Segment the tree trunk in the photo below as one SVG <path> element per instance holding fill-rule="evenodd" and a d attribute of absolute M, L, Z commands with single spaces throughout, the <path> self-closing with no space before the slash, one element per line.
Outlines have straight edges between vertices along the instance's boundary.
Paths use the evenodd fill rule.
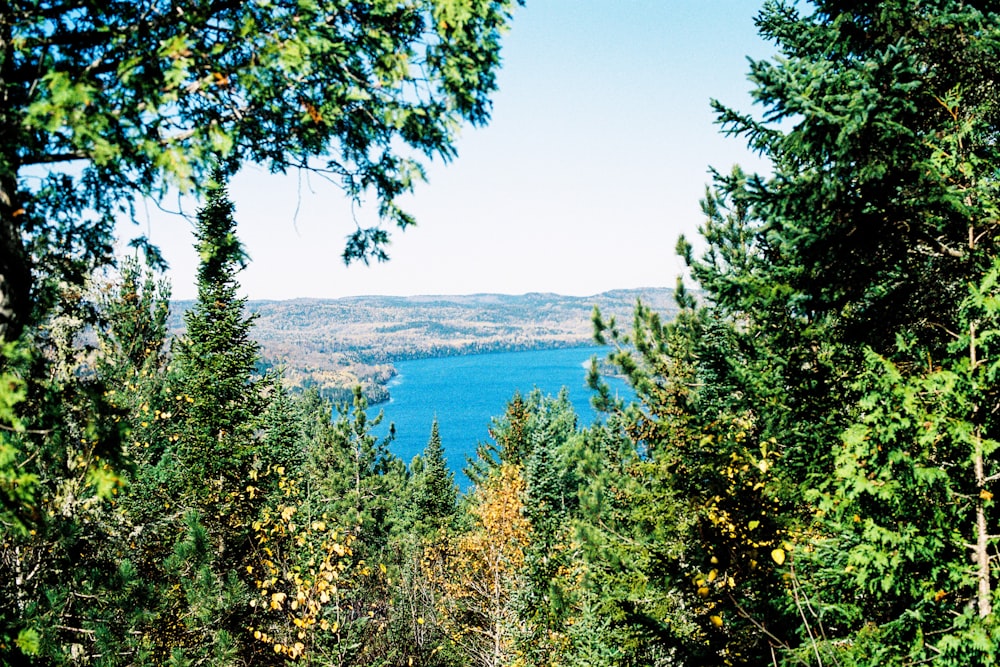
<path fill-rule="evenodd" d="M 974 549 L 974 557 L 977 567 L 977 603 L 979 616 L 983 619 L 992 613 L 992 596 L 990 574 L 989 534 L 987 528 L 985 505 L 986 497 L 986 481 L 983 450 L 981 438 L 977 432 L 976 443 L 976 450 L 974 454 L 974 465 L 977 482 L 980 492 L 976 500 L 976 543 Z"/>
<path fill-rule="evenodd" d="M 21 215 L 15 201 L 16 180 L 0 177 L 0 341 L 13 341 L 20 336 L 30 311 L 31 273 L 26 251 L 21 236 L 21 230 L 17 219 Z"/>
<path fill-rule="evenodd" d="M 22 237 L 22 220 L 25 212 L 18 200 L 19 139 L 20 135 L 17 108 L 19 93 L 11 83 L 14 65 L 10 12 L 0 8 L 0 102 L 0 341 L 13 341 L 19 337 L 29 316 L 32 279 L 30 264 Z"/>
<path fill-rule="evenodd" d="M 974 433 L 974 442 L 973 463 L 976 482 L 979 493 L 976 499 L 976 542 L 974 546 L 974 560 L 977 566 L 977 604 L 979 616 L 983 619 L 992 613 L 992 601 L 990 574 L 989 536 L 987 525 L 985 502 L 990 498 L 988 490 L 985 468 L 983 440 L 980 427 L 976 426 Z M 972 321 L 969 326 L 969 354 L 970 368 L 974 374 L 979 363 L 977 352 L 976 323 Z M 973 409 L 973 415 L 978 410 L 976 405 Z"/>

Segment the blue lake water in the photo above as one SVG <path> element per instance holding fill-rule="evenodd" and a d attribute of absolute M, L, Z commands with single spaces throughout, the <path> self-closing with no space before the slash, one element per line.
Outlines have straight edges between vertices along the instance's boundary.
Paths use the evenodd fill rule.
<path fill-rule="evenodd" d="M 602 360 L 609 348 L 585 347 L 521 352 L 508 352 L 422 359 L 395 363 L 399 373 L 389 384 L 390 402 L 373 407 L 369 414 L 384 413 L 384 422 L 376 432 L 385 435 L 391 421 L 397 432 L 390 450 L 407 463 L 426 447 L 434 417 L 438 420 L 439 430 L 450 468 L 455 471 L 456 479 L 464 489 L 469 482 L 462 472 L 468 456 L 473 456 L 478 443 L 488 441 L 491 418 L 502 416 L 509 401 L 517 391 L 526 396 L 535 388 L 553 397 L 565 386 L 578 416 L 578 426 L 590 425 L 599 417 L 589 404 L 593 392 L 585 385 L 590 360 L 595 355 Z M 611 380 L 612 391 L 630 393 L 625 383 L 620 380 Z"/>

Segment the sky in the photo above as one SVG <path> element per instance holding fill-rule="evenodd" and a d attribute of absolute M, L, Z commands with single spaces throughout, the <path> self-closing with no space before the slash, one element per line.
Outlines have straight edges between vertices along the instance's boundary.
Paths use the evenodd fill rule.
<path fill-rule="evenodd" d="M 229 184 L 240 236 L 252 262 L 238 277 L 249 299 L 332 298 L 367 294 L 404 295 L 550 292 L 583 297 L 618 288 L 673 286 L 683 266 L 673 253 L 679 234 L 695 240 L 701 219 L 699 205 L 712 167 L 725 173 L 737 162 L 749 170 L 764 168 L 741 139 L 721 136 L 708 102 L 713 98 L 743 111 L 751 111 L 747 57 L 767 58 L 773 50 L 757 36 L 753 22 L 760 0 L 526 0 L 506 37 L 491 121 L 485 128 L 463 127 L 453 162 L 428 164 L 428 180 L 403 200 L 403 208 L 416 215 L 418 226 L 392 234 L 389 263 L 345 267 L 340 255 L 357 213 L 333 183 L 303 174 L 275 175 L 249 165 Z M 160 246 L 169 264 L 174 299 L 194 299 L 196 259 L 189 219 L 161 212 L 150 204 L 137 226 L 126 222 L 118 229 L 122 241 L 144 233 Z"/>

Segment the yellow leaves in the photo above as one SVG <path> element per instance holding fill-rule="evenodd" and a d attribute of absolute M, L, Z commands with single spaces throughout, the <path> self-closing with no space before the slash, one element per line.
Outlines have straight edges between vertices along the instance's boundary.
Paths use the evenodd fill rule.
<path fill-rule="evenodd" d="M 985 489 L 982 489 L 979 494 L 979 498 L 985 501 L 991 500 L 993 498 L 993 494 L 989 491 Z"/>
<path fill-rule="evenodd" d="M 341 613 L 337 583 L 347 586 L 365 571 L 372 572 L 363 563 L 351 561 L 354 534 L 337 531 L 326 517 L 313 519 L 310 515 L 309 506 L 298 502 L 301 493 L 298 480 L 281 478 L 278 483 L 285 490 L 286 503 L 265 511 L 253 525 L 258 544 L 268 543 L 260 548 L 258 561 L 246 568 L 248 573 L 260 577 L 255 583 L 258 594 L 250 600 L 254 610 L 267 612 L 273 636 L 262 633 L 258 640 L 275 647 L 275 651 L 287 659 L 296 660 L 305 658 L 316 633 L 337 632 L 341 626 L 323 617 Z M 269 469 L 266 474 L 278 471 Z"/>
<path fill-rule="evenodd" d="M 780 548 L 777 548 L 771 551 L 771 556 L 775 563 L 780 566 L 783 565 L 786 559 L 786 554 L 784 549 Z"/>
<path fill-rule="evenodd" d="M 501 467 L 498 475 L 491 479 L 487 485 L 479 491 L 478 503 L 472 510 L 487 537 L 501 544 L 508 543 L 516 547 L 511 554 L 516 556 L 529 543 L 530 524 L 525 516 L 522 499 L 526 488 L 526 483 L 518 467 L 507 464 Z M 519 559 L 523 560 L 523 552 Z"/>
<path fill-rule="evenodd" d="M 712 615 L 709 619 L 713 626 L 717 628 L 721 628 L 723 624 L 723 620 L 721 615 Z"/>
<path fill-rule="evenodd" d="M 477 643 L 478 634 L 484 626 L 492 629 L 508 651 L 510 639 L 504 630 L 512 620 L 509 615 L 511 609 L 510 598 L 525 559 L 524 550 L 531 537 L 530 524 L 525 517 L 523 502 L 525 482 L 517 466 L 503 465 L 475 493 L 470 511 L 475 519 L 474 525 L 465 532 L 451 539 L 439 541 L 425 550 L 421 567 L 425 576 L 438 592 L 436 606 L 437 620 L 446 633 L 455 641 Z"/>

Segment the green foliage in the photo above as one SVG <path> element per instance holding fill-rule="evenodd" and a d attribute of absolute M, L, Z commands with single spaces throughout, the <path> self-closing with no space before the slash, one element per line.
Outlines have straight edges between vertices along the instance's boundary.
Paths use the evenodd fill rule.
<path fill-rule="evenodd" d="M 1 54 L 7 68 L 2 85 L 7 104 L 0 118 L 0 190 L 5 194 L 0 213 L 0 236 L 6 255 L 0 269 L 6 287 L 0 293 L 0 334 L 9 342 L 16 339 L 38 294 L 31 294 L 33 266 L 58 267 L 48 259 L 63 258 L 75 273 L 109 258 L 111 230 L 120 214 L 135 216 L 135 202 L 143 197 L 162 198 L 170 190 L 205 192 L 220 155 L 229 176 L 245 161 L 261 163 L 275 173 L 301 167 L 331 176 L 356 202 L 373 195 L 381 219 L 403 228 L 415 222 L 396 202 L 424 177 L 415 155 L 453 157 L 456 132 L 462 121 L 480 125 L 488 119 L 501 40 L 516 2 L 512 0 L 420 0 L 414 3 L 274 0 L 264 3 L 220 3 L 207 0 L 157 0 L 143 5 L 123 1 L 69 6 L 49 1 L 2 9 L 0 23 L 8 27 Z M 387 230 L 376 227 L 354 231 L 346 245 L 344 259 L 386 258 Z M 32 183 L 25 178 L 28 168 L 43 175 Z"/>
<path fill-rule="evenodd" d="M 329 511 L 350 525 L 361 525 L 362 533 L 360 540 L 362 544 L 377 549 L 383 546 L 398 516 L 393 496 L 402 489 L 406 480 L 405 466 L 388 449 L 391 437 L 379 438 L 371 432 L 381 421 L 381 414 L 370 421 L 366 413 L 368 406 L 359 388 L 356 388 L 352 406 L 343 405 L 337 406 L 335 419 L 331 422 L 329 403 L 317 415 L 317 432 L 309 451 L 304 470 L 311 481 L 315 492 L 331 500 Z"/>
<path fill-rule="evenodd" d="M 632 384 L 637 402 L 614 401 L 593 367 L 592 380 L 606 420 L 580 431 L 567 396 L 515 395 L 468 467 L 476 489 L 458 504 L 436 421 L 424 452 L 408 470 L 375 435 L 361 391 L 335 410 L 314 393 L 294 398 L 257 370 L 259 355 L 235 276 L 245 262 L 223 181 L 245 159 L 333 173 L 356 200 L 374 192 L 384 222 L 413 224 L 395 203 L 423 174 L 410 153 L 450 157 L 457 122 L 486 120 L 499 43 L 513 0 L 418 0 L 414 3 L 273 1 L 254 5 L 196 2 L 23 7 L 5 41 L 7 107 L 0 114 L 0 283 L 27 285 L 32 264 L 40 279 L 30 298 L 12 288 L 0 298 L 0 661 L 54 664 L 260 664 L 511 665 L 894 664 L 989 665 L 997 662 L 996 581 L 1000 350 L 996 77 L 1000 67 L 1000 16 L 985 2 L 767 2 L 757 20 L 780 57 L 751 63 L 751 80 L 763 113 L 751 116 L 715 105 L 721 125 L 771 160 L 769 175 L 717 174 L 703 201 L 702 251 L 682 238 L 677 246 L 699 290 L 677 289 L 678 316 L 669 322 L 639 302 L 628 334 L 595 313 L 597 339 L 615 345 L 609 361 Z M 186 318 L 187 336 L 167 350 L 167 288 L 135 259 L 123 261 L 117 281 L 93 299 L 85 281 L 105 257 L 114 208 L 176 185 L 208 194 L 198 216 L 199 300 Z M 375 227 L 349 237 L 346 258 L 384 258 L 385 230 Z M 21 168 L 71 158 L 84 160 L 71 176 L 54 167 L 31 189 L 21 185 Z"/>
<path fill-rule="evenodd" d="M 420 459 L 420 471 L 414 474 L 413 485 L 413 501 L 418 521 L 431 533 L 446 526 L 453 516 L 456 510 L 457 491 L 453 474 L 448 468 L 436 418 L 432 424 L 429 440 Z"/>
<path fill-rule="evenodd" d="M 38 481 L 37 475 L 22 470 L 19 464 L 22 460 L 23 454 L 16 444 L 15 434 L 25 429 L 24 423 L 17 415 L 16 406 L 27 398 L 27 387 L 20 374 L 27 360 L 22 349 L 13 343 L 6 343 L 0 351 L 3 371 L 0 375 L 0 509 L 0 523 L 6 531 L 28 532 L 24 516 L 34 506 L 35 500 L 34 488 Z"/>
<path fill-rule="evenodd" d="M 383 222 L 406 228 L 414 221 L 396 204 L 423 176 L 415 156 L 451 158 L 455 133 L 462 121 L 485 122 L 499 60 L 499 41 L 515 2 L 455 0 L 400 3 L 310 2 L 227 3 L 186 1 L 65 5 L 48 2 L 1 8 L 4 110 L 0 111 L 0 452 L 0 661 L 21 664 L 27 654 L 46 664 L 246 664 L 251 654 L 241 622 L 250 599 L 243 573 L 252 521 L 272 488 L 247 485 L 248 477 L 272 466 L 301 465 L 313 432 L 271 380 L 254 377 L 257 353 L 234 277 L 242 261 L 222 180 L 249 159 L 277 171 L 300 167 L 330 174 L 356 202 L 373 197 Z M 160 199 L 173 190 L 209 195 L 199 216 L 199 305 L 188 320 L 188 336 L 169 355 L 165 349 L 167 292 L 162 283 L 128 259 L 115 286 L 93 299 L 88 282 L 110 260 L 112 228 L 143 197 Z M 348 240 L 345 259 L 385 258 L 386 230 L 358 229 Z M 388 495 L 377 489 L 377 503 L 357 492 L 353 506 L 359 516 L 387 514 Z M 163 261 L 144 238 L 136 240 L 152 265 Z M 394 480 L 406 479 L 399 462 L 389 466 Z"/>
<path fill-rule="evenodd" d="M 523 467 L 532 452 L 535 443 L 540 441 L 563 442 L 576 430 L 576 417 L 565 391 L 555 398 L 545 396 L 535 388 L 526 400 L 518 391 L 508 404 L 502 417 L 492 419 L 489 431 L 493 441 L 477 445 L 476 456 L 468 459 L 465 473 L 474 484 L 483 483 L 493 471 L 505 463 Z"/>
<path fill-rule="evenodd" d="M 992 657 L 992 442 L 989 348 L 997 201 L 995 82 L 1000 42 L 995 11 L 981 3 L 766 3 L 758 19 L 762 34 L 776 43 L 780 58 L 751 62 L 752 93 L 765 110 L 752 116 L 716 105 L 720 123 L 771 161 L 770 175 L 718 174 L 703 203 L 705 249 L 699 256 L 684 238 L 677 245 L 701 291 L 705 306 L 678 290 L 682 313 L 668 325 L 640 305 L 629 337 L 597 317 L 597 334 L 620 347 L 612 357 L 642 401 L 639 409 L 616 406 L 602 393 L 600 402 L 616 411 L 636 451 L 610 489 L 623 510 L 606 501 L 585 525 L 589 550 L 611 545 L 588 560 L 608 582 L 617 562 L 636 577 L 631 586 L 604 585 L 611 607 L 631 611 L 637 645 L 661 645 L 681 663 L 772 664 L 777 656 L 798 663 L 874 664 L 899 659 L 988 665 Z M 677 596 L 672 608 L 653 605 L 669 593 Z"/>
<path fill-rule="evenodd" d="M 904 653 L 915 660 L 932 658 L 942 664 L 990 664 L 996 659 L 993 644 L 982 638 L 995 635 L 993 563 L 995 538 L 988 527 L 995 525 L 996 457 L 998 430 L 994 410 L 998 366 L 993 356 L 998 334 L 997 267 L 993 268 L 961 304 L 959 315 L 963 328 L 934 366 L 927 363 L 930 351 L 902 337 L 892 360 L 869 351 L 866 372 L 858 381 L 864 392 L 858 422 L 845 432 L 836 472 L 818 502 L 823 512 L 822 529 L 830 535 L 813 562 L 815 580 L 823 584 L 814 598 L 831 609 L 823 615 L 827 635 L 856 632 L 859 619 L 877 632 L 881 649 Z M 843 586 L 866 592 L 863 606 L 842 594 Z M 870 658 L 865 648 L 856 657 L 862 662 Z"/>

